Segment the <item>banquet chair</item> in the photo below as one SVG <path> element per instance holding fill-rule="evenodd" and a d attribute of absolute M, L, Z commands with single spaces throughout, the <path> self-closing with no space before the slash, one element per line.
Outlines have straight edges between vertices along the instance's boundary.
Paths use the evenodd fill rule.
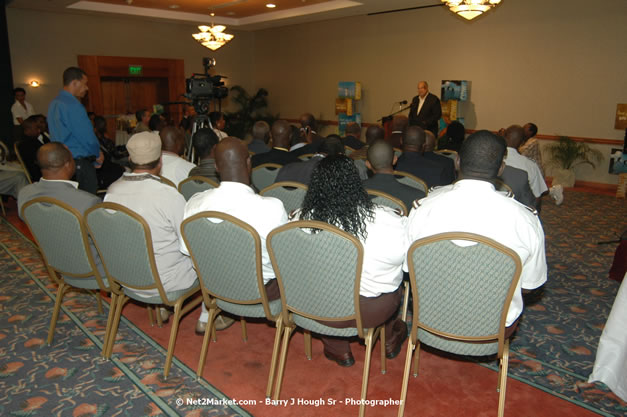
<path fill-rule="evenodd" d="M 366 352 L 362 379 L 360 416 L 364 415 L 370 365 L 372 353 L 377 337 L 381 337 L 381 371 L 385 374 L 385 332 L 383 324 L 377 328 L 363 329 L 360 311 L 359 296 L 361 275 L 364 252 L 361 242 L 355 237 L 329 224 L 316 221 L 294 221 L 271 231 L 267 239 L 268 250 L 277 278 L 281 295 L 283 331 L 280 359 L 273 396 L 275 400 L 279 399 L 291 333 L 298 327 L 306 331 L 305 349 L 307 356 L 311 358 L 311 332 L 327 336 L 348 337 L 358 336 L 365 340 Z M 356 327 L 350 328 L 337 328 L 324 325 L 318 321 L 339 321 L 355 319 Z M 275 343 L 273 354 L 279 350 Z"/>
<path fill-rule="evenodd" d="M 404 203 L 399 199 L 387 193 L 376 190 L 368 189 L 366 190 L 370 197 L 372 202 L 376 204 L 382 205 L 400 211 L 401 216 L 407 216 L 408 212 L 406 207 Z"/>
<path fill-rule="evenodd" d="M 428 195 L 429 189 L 425 181 L 409 173 L 401 171 L 394 171 L 393 173 L 397 181 L 409 186 L 416 188 L 424 192 L 426 197 Z"/>
<path fill-rule="evenodd" d="M 312 158 L 314 154 L 312 153 L 306 153 L 308 154 L 303 154 L 298 156 L 299 159 L 303 161 L 304 161 L 308 160 Z"/>
<path fill-rule="evenodd" d="M 48 346 L 52 343 L 55 328 L 65 293 L 72 288 L 82 289 L 96 292 L 99 314 L 103 313 L 99 291 L 110 292 L 109 282 L 102 277 L 97 268 L 95 258 L 90 246 L 88 234 L 79 211 L 65 203 L 51 197 L 40 197 L 27 202 L 22 208 L 22 217 L 28 226 L 41 253 L 45 266 L 52 281 L 58 284 L 54 307 L 47 340 Z M 105 331 L 104 343 L 106 343 L 108 335 Z M 113 310 L 109 309 L 109 318 Z"/>
<path fill-rule="evenodd" d="M 29 172 L 23 159 L 20 152 L 20 142 L 18 141 L 14 143 L 14 151 L 21 167 L 30 185 L 31 183 L 32 185 L 32 177 L 30 172 Z"/>
<path fill-rule="evenodd" d="M 444 149 L 442 150 L 438 150 L 433 153 L 435 153 L 449 158 L 453 160 L 454 162 L 457 158 L 458 154 L 458 152 L 453 150 Z"/>
<path fill-rule="evenodd" d="M 511 187 L 501 180 L 497 178 L 493 180 L 494 182 L 495 190 L 498 191 L 505 192 L 507 197 L 514 197 L 514 193 Z"/>
<path fill-rule="evenodd" d="M 214 333 L 214 320 L 222 311 L 241 317 L 242 337 L 245 342 L 247 338 L 245 317 L 265 318 L 269 321 L 276 322 L 275 350 L 282 332 L 281 307 L 280 300 L 268 301 L 262 273 L 262 258 L 261 239 L 255 229 L 248 224 L 228 214 L 206 210 L 184 220 L 181 226 L 181 233 L 188 249 L 198 275 L 205 305 L 210 313 L 205 332 L 197 372 L 197 377 L 201 378 L 208 350 L 210 335 Z M 273 352 L 266 394 L 270 398 L 276 364 L 277 352 Z"/>
<path fill-rule="evenodd" d="M 282 201 L 285 209 L 288 214 L 294 210 L 301 207 L 308 187 L 302 183 L 287 181 L 275 183 L 265 188 L 259 192 L 260 195 L 278 198 L 278 199 Z"/>
<path fill-rule="evenodd" d="M 85 211 L 85 222 L 102 260 L 105 272 L 110 282 L 112 294 L 111 308 L 116 310 L 107 323 L 108 343 L 103 346 L 103 357 L 108 360 L 111 356 L 124 304 L 131 299 L 150 305 L 167 305 L 173 307 L 174 311 L 163 376 L 167 378 L 171 365 L 178 328 L 181 317 L 201 303 L 203 297 L 199 296 L 183 304 L 201 289 L 196 280 L 190 288 L 168 292 L 165 291 L 158 273 L 153 248 L 150 227 L 140 215 L 123 206 L 113 203 L 101 203 Z M 157 290 L 158 295 L 145 297 L 138 294 L 136 290 Z"/>
<path fill-rule="evenodd" d="M 177 188 L 177 186 L 169 179 L 163 176 L 159 175 L 157 176 L 160 178 L 161 182 L 165 184 L 174 188 Z"/>
<path fill-rule="evenodd" d="M 278 173 L 282 165 L 274 163 L 266 163 L 258 166 L 252 169 L 251 180 L 253 185 L 260 191 L 269 186 L 273 184 Z"/>
<path fill-rule="evenodd" d="M 180 182 L 178 188 L 179 192 L 183 195 L 187 202 L 194 194 L 208 190 L 214 188 L 218 188 L 219 184 L 212 180 L 208 178 L 200 176 L 192 176 Z"/>
<path fill-rule="evenodd" d="M 413 356 L 413 375 L 418 376 L 420 347 L 422 343 L 442 351 L 458 355 L 481 356 L 496 355 L 499 363 L 499 372 L 497 388 L 499 395 L 498 416 L 503 417 L 504 410 L 509 352 L 509 338 L 505 337 L 506 319 L 510 304 L 520 278 L 522 267 L 520 259 L 514 251 L 489 238 L 469 233 L 454 232 L 438 234 L 415 241 L 408 250 L 408 264 L 413 301 L 413 317 L 404 370 L 398 417 L 403 416 L 407 395 L 410 368 Z"/>

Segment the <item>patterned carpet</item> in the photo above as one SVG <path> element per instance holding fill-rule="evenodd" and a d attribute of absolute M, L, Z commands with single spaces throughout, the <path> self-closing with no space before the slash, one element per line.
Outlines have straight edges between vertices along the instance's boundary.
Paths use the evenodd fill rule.
<path fill-rule="evenodd" d="M 235 405 L 225 404 L 227 397 L 204 381 L 196 381 L 194 372 L 175 359 L 168 379 L 164 382 L 162 375 L 165 351 L 129 322 L 122 319 L 112 361 L 104 361 L 100 356 L 108 309 L 99 316 L 93 296 L 85 293 L 69 292 L 64 299 L 64 313 L 60 314 L 52 345 L 47 347 L 46 341 L 55 286 L 51 283 L 35 248 L 2 219 L 0 223 L 0 352 L 0 416 L 61 416 L 84 417 L 117 416 L 250 416 L 247 412 Z M 187 405 L 187 398 L 208 401 L 214 406 Z"/>
<path fill-rule="evenodd" d="M 249 416 L 246 411 L 235 405 L 202 406 L 185 404 L 185 398 L 205 398 L 215 404 L 222 403 L 227 397 L 203 380 L 197 382 L 193 372 L 175 358 L 170 377 L 164 382 L 162 375 L 165 351 L 126 319 L 121 322 L 113 359 L 107 362 L 100 358 L 106 315 L 98 315 L 92 296 L 82 293 L 67 294 L 52 346 L 45 345 L 55 285 L 49 281 L 36 249 L 2 218 L 0 222 L 0 368 L 0 416 L 98 416 Z M 603 415 L 622 416 L 627 413 L 627 406 L 602 384 L 590 384 L 586 382 L 592 370 L 599 338 L 619 285 L 606 277 L 616 245 L 597 245 L 598 241 L 612 240 L 627 228 L 627 203 L 609 196 L 567 191 L 565 203 L 560 208 L 549 202 L 544 204 L 541 216 L 546 233 L 549 280 L 543 291 L 526 301 L 526 310 L 518 330 L 512 341 L 509 376 Z M 183 406 L 177 405 L 176 399 L 183 399 Z"/>

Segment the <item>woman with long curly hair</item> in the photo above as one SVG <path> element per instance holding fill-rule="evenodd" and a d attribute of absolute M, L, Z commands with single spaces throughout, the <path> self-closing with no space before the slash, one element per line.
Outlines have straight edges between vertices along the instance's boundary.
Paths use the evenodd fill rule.
<path fill-rule="evenodd" d="M 409 244 L 406 234 L 406 218 L 389 208 L 373 204 L 363 186 L 353 161 L 344 155 L 337 155 L 323 158 L 314 169 L 311 181 L 301 209 L 295 213 L 297 219 L 322 221 L 333 225 L 358 238 L 364 247 L 364 255 L 360 288 L 360 307 L 363 324 L 366 328 L 378 326 L 385 322 L 386 336 L 386 356 L 391 359 L 397 356 L 407 335 L 407 328 L 403 321 L 395 317 L 401 300 L 402 266 Z M 350 366 L 355 364 L 348 338 L 322 337 L 325 356 L 341 366 Z M 340 322 L 325 322 L 326 325 L 342 328 L 355 326 L 355 320 Z"/>

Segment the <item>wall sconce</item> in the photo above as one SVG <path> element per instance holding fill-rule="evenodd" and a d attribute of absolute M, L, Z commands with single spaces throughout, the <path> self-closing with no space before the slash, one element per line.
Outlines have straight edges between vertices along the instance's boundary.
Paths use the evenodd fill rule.
<path fill-rule="evenodd" d="M 32 87 L 36 88 L 40 86 L 41 85 L 39 81 L 37 80 L 33 80 L 29 82 L 29 85 Z"/>

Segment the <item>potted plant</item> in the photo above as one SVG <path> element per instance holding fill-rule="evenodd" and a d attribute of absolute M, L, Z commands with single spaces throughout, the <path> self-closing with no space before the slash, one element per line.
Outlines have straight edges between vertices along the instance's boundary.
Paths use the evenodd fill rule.
<path fill-rule="evenodd" d="M 227 123 L 226 130 L 229 135 L 237 137 L 241 139 L 245 139 L 247 134 L 249 134 L 255 122 L 261 120 L 266 121 L 271 126 L 278 116 L 272 116 L 267 109 L 268 104 L 267 99 L 268 94 L 267 90 L 260 88 L 253 97 L 242 87 L 237 85 L 230 88 L 230 96 L 231 102 L 236 104 L 240 108 L 236 111 L 225 114 Z"/>
<path fill-rule="evenodd" d="M 553 185 L 559 184 L 565 187 L 573 187 L 575 183 L 575 176 L 574 167 L 583 164 L 587 164 L 595 168 L 597 163 L 603 162 L 603 156 L 600 151 L 592 148 L 587 144 L 583 142 L 577 142 L 565 136 L 561 136 L 557 144 L 552 144 L 547 147 L 549 158 L 548 164 L 553 166 Z"/>

